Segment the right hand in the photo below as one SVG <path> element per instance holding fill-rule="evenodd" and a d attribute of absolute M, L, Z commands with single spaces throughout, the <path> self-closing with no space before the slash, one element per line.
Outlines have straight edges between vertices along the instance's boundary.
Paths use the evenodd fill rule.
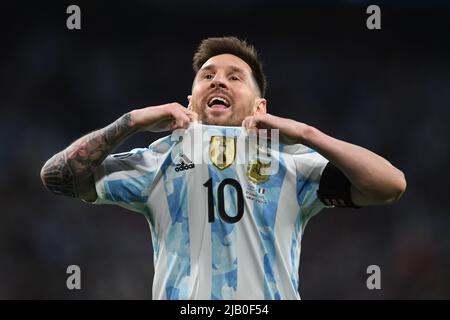
<path fill-rule="evenodd" d="M 138 127 L 140 131 L 149 131 L 154 132 L 173 131 L 180 128 L 187 128 L 190 122 L 198 121 L 198 116 L 195 112 L 184 107 L 178 103 L 170 103 L 162 105 L 133 110 L 131 114 L 133 124 Z"/>

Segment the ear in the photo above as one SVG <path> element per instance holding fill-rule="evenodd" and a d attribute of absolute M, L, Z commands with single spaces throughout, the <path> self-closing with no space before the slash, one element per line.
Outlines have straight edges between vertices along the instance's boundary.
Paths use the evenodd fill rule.
<path fill-rule="evenodd" d="M 260 113 L 265 114 L 267 111 L 266 107 L 267 105 L 267 100 L 263 98 L 257 98 L 256 104 L 256 108 L 254 113 Z"/>
<path fill-rule="evenodd" d="M 191 100 L 192 96 L 193 95 L 189 95 L 187 96 L 188 102 L 188 109 L 191 110 L 192 110 Z"/>

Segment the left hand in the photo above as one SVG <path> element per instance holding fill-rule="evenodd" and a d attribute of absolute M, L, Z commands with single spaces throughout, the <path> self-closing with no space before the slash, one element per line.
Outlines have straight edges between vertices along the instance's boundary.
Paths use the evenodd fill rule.
<path fill-rule="evenodd" d="M 303 123 L 292 120 L 291 119 L 283 118 L 266 113 L 257 112 L 253 116 L 249 116 L 244 119 L 242 123 L 242 126 L 247 129 L 256 129 L 257 133 L 259 129 L 279 129 L 279 137 L 281 143 L 290 144 L 296 144 L 300 143 L 304 144 L 305 140 L 306 132 L 308 130 L 309 126 Z"/>

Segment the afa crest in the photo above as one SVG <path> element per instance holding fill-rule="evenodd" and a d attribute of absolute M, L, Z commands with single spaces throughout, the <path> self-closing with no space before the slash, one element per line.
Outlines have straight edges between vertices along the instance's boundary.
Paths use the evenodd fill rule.
<path fill-rule="evenodd" d="M 257 161 L 253 161 L 248 165 L 247 170 L 247 176 L 251 182 L 255 183 L 256 184 L 260 184 L 264 183 L 268 181 L 270 177 L 270 174 L 265 174 L 264 170 L 265 171 L 269 170 L 271 163 L 269 162 L 263 162 L 259 160 L 255 160 Z"/>
<path fill-rule="evenodd" d="M 261 184 L 266 182 L 269 180 L 271 171 L 271 151 L 270 147 L 265 147 L 258 145 L 256 149 L 257 149 L 257 154 L 255 158 L 251 160 L 247 168 L 247 176 L 250 181 L 256 184 Z"/>
<path fill-rule="evenodd" d="M 216 136 L 212 136 L 210 142 L 210 160 L 218 169 L 223 170 L 230 166 L 234 162 L 236 155 L 236 137 Z"/>

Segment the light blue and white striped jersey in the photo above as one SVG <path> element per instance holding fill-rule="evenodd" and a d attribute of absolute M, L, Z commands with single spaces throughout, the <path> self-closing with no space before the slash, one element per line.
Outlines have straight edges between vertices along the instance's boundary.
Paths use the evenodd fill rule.
<path fill-rule="evenodd" d="M 129 152 L 108 156 L 95 174 L 98 198 L 95 204 L 114 204 L 144 214 L 149 223 L 153 242 L 155 271 L 153 286 L 153 299 L 299 299 L 299 267 L 302 235 L 307 221 L 326 206 L 316 197 L 322 171 L 329 161 L 316 152 L 302 145 L 272 145 L 265 149 L 270 151 L 270 155 L 246 159 L 254 146 L 244 128 L 191 124 L 187 130 L 159 139 L 146 148 L 135 149 Z M 268 164 L 261 159 L 270 159 L 274 169 L 270 174 L 262 169 Z M 198 142 L 193 148 L 192 141 Z"/>

